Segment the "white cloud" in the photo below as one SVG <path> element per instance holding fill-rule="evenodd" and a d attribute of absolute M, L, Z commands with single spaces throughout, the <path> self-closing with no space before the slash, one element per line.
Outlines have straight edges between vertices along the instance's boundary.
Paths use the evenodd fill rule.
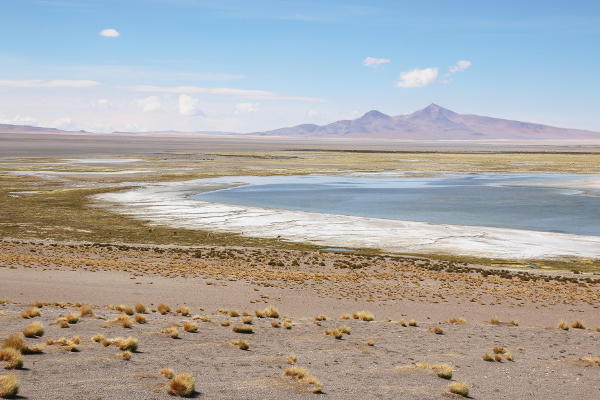
<path fill-rule="evenodd" d="M 143 127 L 136 123 L 132 124 L 126 124 L 122 126 L 122 130 L 126 132 L 147 132 L 148 130 L 148 128 L 147 127 Z"/>
<path fill-rule="evenodd" d="M 64 118 L 60 118 L 54 121 L 51 125 L 51 127 L 63 130 L 78 130 L 78 126 L 71 118 L 65 117 Z"/>
<path fill-rule="evenodd" d="M 161 108 L 161 104 L 158 97 L 156 96 L 151 96 L 149 97 L 144 99 L 140 99 L 136 100 L 136 101 L 140 107 L 141 107 L 144 112 L 153 112 L 158 110 Z"/>
<path fill-rule="evenodd" d="M 5 115 L 1 113 L 0 114 L 0 124 L 22 125 L 33 126 L 37 126 L 37 122 L 34 118 L 27 116 L 25 116 L 17 115 L 11 118 L 9 118 Z"/>
<path fill-rule="evenodd" d="M 170 87 L 148 86 L 127 86 L 123 88 L 141 92 L 175 93 L 181 94 L 204 93 L 222 95 L 227 95 L 250 98 L 271 99 L 296 100 L 314 102 L 328 102 L 329 100 L 317 98 L 292 96 L 284 95 L 276 92 L 260 90 L 250 90 L 230 88 L 206 88 L 191 86 Z"/>
<path fill-rule="evenodd" d="M 194 116 L 200 116 L 204 115 L 204 114 L 199 105 L 199 100 L 190 96 L 182 94 L 179 97 L 178 103 L 179 107 L 179 112 L 181 115 Z"/>
<path fill-rule="evenodd" d="M 375 69 L 377 69 L 380 65 L 385 63 L 389 63 L 391 61 L 388 59 L 382 58 L 378 58 L 368 57 L 363 60 L 363 65 L 367 67 L 371 67 Z"/>
<path fill-rule="evenodd" d="M 472 65 L 471 61 L 461 60 L 454 66 L 450 66 L 449 68 L 449 72 L 445 75 L 447 76 L 453 74 L 457 72 L 462 72 Z"/>
<path fill-rule="evenodd" d="M 110 133 L 115 131 L 114 127 L 112 125 L 108 124 L 94 124 L 89 128 L 91 132 L 96 133 Z"/>
<path fill-rule="evenodd" d="M 96 106 L 101 109 L 107 109 L 114 108 L 114 104 L 107 99 L 101 99 L 97 101 L 95 105 Z"/>
<path fill-rule="evenodd" d="M 259 103 L 240 103 L 236 105 L 236 107 L 235 114 L 244 113 L 256 113 L 259 109 Z"/>
<path fill-rule="evenodd" d="M 105 29 L 98 33 L 102 36 L 107 37 L 116 37 L 120 36 L 120 33 L 114 29 Z"/>
<path fill-rule="evenodd" d="M 318 111 L 312 110 L 311 110 L 307 113 L 310 118 L 314 119 L 318 119 L 322 116 L 321 115 Z"/>
<path fill-rule="evenodd" d="M 427 86 L 433 84 L 437 82 L 438 70 L 437 66 L 434 68 L 430 68 L 422 69 L 416 68 L 412 70 L 400 73 L 400 81 L 395 83 L 396 86 L 406 88 Z"/>
<path fill-rule="evenodd" d="M 0 86 L 13 87 L 25 87 L 38 88 L 61 87 L 68 87 L 75 88 L 90 87 L 94 86 L 103 85 L 101 83 L 89 80 L 53 80 L 49 81 L 35 80 L 10 80 L 0 79 Z"/>

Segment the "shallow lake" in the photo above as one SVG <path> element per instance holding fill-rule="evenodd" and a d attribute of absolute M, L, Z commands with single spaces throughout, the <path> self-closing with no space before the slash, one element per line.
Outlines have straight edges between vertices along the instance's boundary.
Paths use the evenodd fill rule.
<path fill-rule="evenodd" d="M 455 174 L 436 177 L 361 177 L 309 176 L 263 177 L 235 177 L 212 179 L 202 181 L 238 183 L 247 185 L 189 196 L 196 200 L 227 204 L 378 218 L 446 224 L 495 227 L 569 233 L 587 235 L 600 236 L 600 197 L 597 193 L 573 189 L 579 188 L 584 180 L 598 178 L 598 175 L 552 175 Z"/>

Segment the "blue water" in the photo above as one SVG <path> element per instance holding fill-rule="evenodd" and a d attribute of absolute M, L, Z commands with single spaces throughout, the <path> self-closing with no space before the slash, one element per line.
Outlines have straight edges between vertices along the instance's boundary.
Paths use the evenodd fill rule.
<path fill-rule="evenodd" d="M 600 197 L 574 190 L 539 187 L 556 185 L 558 181 L 570 180 L 575 181 L 595 176 L 569 175 L 479 175 L 466 174 L 427 178 L 383 178 L 304 176 L 300 177 L 240 177 L 216 179 L 210 181 L 243 182 L 251 184 L 190 196 L 196 200 L 227 204 L 390 219 L 461 225 L 496 227 L 600 236 Z"/>

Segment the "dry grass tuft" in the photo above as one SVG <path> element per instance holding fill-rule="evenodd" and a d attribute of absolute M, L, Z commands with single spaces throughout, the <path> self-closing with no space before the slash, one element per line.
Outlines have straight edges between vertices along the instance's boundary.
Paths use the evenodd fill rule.
<path fill-rule="evenodd" d="M 353 318 L 356 319 L 364 321 L 374 321 L 375 319 L 375 317 L 370 312 L 362 311 L 358 311 L 360 312 L 356 312 L 353 314 Z"/>
<path fill-rule="evenodd" d="M 120 314 L 110 322 L 121 323 L 123 327 L 127 328 L 131 328 L 133 324 L 132 320 L 129 317 L 129 316 L 123 313 L 124 314 Z"/>
<path fill-rule="evenodd" d="M 375 344 L 376 343 L 372 340 L 370 340 L 365 343 L 369 346 L 374 346 Z"/>
<path fill-rule="evenodd" d="M 102 342 L 105 338 L 103 334 L 98 334 L 94 336 L 93 335 L 92 340 L 95 342 Z"/>
<path fill-rule="evenodd" d="M 7 362 L 4 366 L 5 369 L 21 369 L 23 366 L 23 360 L 22 353 L 17 349 L 12 347 L 8 347 L 0 350 L 0 361 Z"/>
<path fill-rule="evenodd" d="M 186 316 L 190 315 L 190 311 L 188 307 L 186 306 L 180 306 L 176 311 L 176 312 L 181 314 L 182 316 Z"/>
<path fill-rule="evenodd" d="M 167 305 L 160 303 L 162 304 L 159 304 L 158 308 L 157 308 L 160 314 L 163 315 L 169 312 L 170 312 L 171 308 Z"/>
<path fill-rule="evenodd" d="M 30 308 L 25 310 L 24 310 L 21 315 L 22 318 L 30 318 L 37 317 L 41 316 L 41 312 L 39 308 Z"/>
<path fill-rule="evenodd" d="M 485 361 L 492 361 L 494 360 L 493 356 L 492 356 L 487 353 L 481 358 Z"/>
<path fill-rule="evenodd" d="M 288 321 L 286 321 L 285 323 L 284 321 L 283 327 L 289 330 L 290 329 L 292 328 L 292 323 Z"/>
<path fill-rule="evenodd" d="M 296 380 L 300 382 L 306 382 L 314 385 L 313 393 L 321 393 L 323 388 L 321 383 L 317 380 L 308 372 L 306 368 L 293 366 L 294 367 L 288 367 L 284 372 L 284 376 L 290 376 Z"/>
<path fill-rule="evenodd" d="M 495 316 L 491 318 L 490 323 L 494 325 L 498 325 L 500 323 L 500 319 L 496 316 Z"/>
<path fill-rule="evenodd" d="M 94 315 L 91 306 L 85 304 L 81 306 L 80 311 L 80 316 L 83 317 L 88 316 L 93 317 Z"/>
<path fill-rule="evenodd" d="M 239 312 L 235 310 L 233 310 L 228 314 L 232 317 L 237 317 L 239 316 Z"/>
<path fill-rule="evenodd" d="M 508 323 L 511 325 L 515 326 L 519 326 L 519 324 L 518 320 L 512 320 Z"/>
<path fill-rule="evenodd" d="M 168 335 L 167 336 L 173 339 L 175 339 L 179 338 L 179 333 L 176 327 L 171 327 L 169 328 L 164 329 L 159 333 L 163 333 Z"/>
<path fill-rule="evenodd" d="M 296 364 L 294 363 L 298 360 L 297 359 L 296 355 L 292 354 L 288 357 L 287 363 L 290 364 Z"/>
<path fill-rule="evenodd" d="M 27 326 L 22 332 L 24 336 L 30 338 L 43 336 L 44 332 L 44 328 L 42 324 L 41 323 L 36 321 L 29 324 Z"/>
<path fill-rule="evenodd" d="M 242 322 L 245 324 L 252 324 L 253 320 L 251 316 L 245 316 L 243 317 L 242 318 Z"/>
<path fill-rule="evenodd" d="M 567 322 L 563 320 L 562 322 L 561 320 L 557 326 L 558 329 L 569 330 L 569 326 Z"/>
<path fill-rule="evenodd" d="M 124 360 L 129 361 L 131 358 L 132 353 L 129 351 L 124 351 L 122 354 L 123 361 Z"/>
<path fill-rule="evenodd" d="M 237 346 L 242 350 L 248 350 L 249 348 L 249 343 L 243 340 L 233 340 L 232 339 L 231 344 Z"/>
<path fill-rule="evenodd" d="M 230 326 L 230 321 L 228 320 L 224 320 L 226 321 L 223 321 L 219 324 L 222 326 Z"/>
<path fill-rule="evenodd" d="M 140 302 L 138 302 L 135 307 L 135 309 L 136 313 L 141 314 L 147 313 L 146 312 L 147 310 L 144 304 Z"/>
<path fill-rule="evenodd" d="M 164 375 L 167 379 L 172 379 L 174 376 L 174 372 L 172 369 L 166 368 L 164 368 L 159 371 L 159 372 Z"/>
<path fill-rule="evenodd" d="M 279 318 L 279 313 L 277 309 L 273 306 L 269 306 L 261 313 L 263 313 L 263 317 L 270 318 Z"/>
<path fill-rule="evenodd" d="M 9 399 L 14 398 L 17 396 L 19 388 L 18 381 L 17 377 L 13 374 L 8 375 L 4 375 L 0 376 L 0 397 L 5 399 Z"/>
<path fill-rule="evenodd" d="M 183 326 L 185 331 L 188 332 L 197 332 L 198 328 L 197 324 L 193 322 L 185 322 Z"/>
<path fill-rule="evenodd" d="M 581 320 L 577 319 L 571 324 L 571 328 L 576 329 L 586 329 L 585 325 L 584 324 Z"/>
<path fill-rule="evenodd" d="M 112 342 L 114 344 L 121 350 L 125 351 L 125 350 L 133 352 L 137 351 L 138 347 L 138 341 L 137 339 L 132 337 L 128 337 L 127 339 L 119 338 L 114 339 Z"/>
<path fill-rule="evenodd" d="M 339 318 L 342 320 L 350 320 L 351 318 L 351 316 L 347 314 L 343 315 Z"/>
<path fill-rule="evenodd" d="M 280 328 L 281 326 L 281 321 L 272 321 L 271 323 L 271 327 L 276 328 Z"/>
<path fill-rule="evenodd" d="M 61 321 L 59 326 L 61 327 L 59 328 L 67 328 L 69 327 L 69 323 L 65 320 L 63 321 Z"/>
<path fill-rule="evenodd" d="M 170 395 L 182 397 L 189 397 L 193 395 L 195 390 L 195 383 L 194 379 L 191 375 L 187 374 L 179 374 L 172 378 L 167 393 Z"/>
<path fill-rule="evenodd" d="M 585 361 L 598 364 L 599 367 L 600 365 L 600 358 L 596 357 L 587 357 L 582 359 L 584 361 Z"/>
<path fill-rule="evenodd" d="M 237 333 L 249 334 L 253 333 L 253 327 L 248 325 L 242 325 L 240 326 L 234 326 L 230 329 L 234 332 Z"/>
<path fill-rule="evenodd" d="M 434 333 L 439 335 L 444 334 L 444 330 L 441 327 L 437 326 L 432 329 L 432 330 Z"/>
<path fill-rule="evenodd" d="M 41 301 L 39 300 L 35 302 L 34 305 L 34 306 L 38 308 L 42 308 L 44 305 L 45 304 Z"/>
<path fill-rule="evenodd" d="M 260 310 L 256 310 L 255 313 L 256 317 L 261 318 L 265 317 L 264 316 L 264 312 Z"/>
<path fill-rule="evenodd" d="M 452 393 L 460 395 L 464 397 L 467 397 L 469 393 L 469 388 L 467 383 L 463 382 L 452 382 L 448 387 L 448 391 Z"/>
<path fill-rule="evenodd" d="M 435 371 L 437 376 L 444 379 L 451 379 L 453 374 L 453 367 L 450 366 L 446 364 L 436 364 L 431 366 L 431 368 Z"/>
<path fill-rule="evenodd" d="M 514 357 L 512 353 L 508 352 L 507 353 L 506 351 L 505 356 L 508 361 L 514 361 Z"/>
<path fill-rule="evenodd" d="M 506 347 L 502 346 L 497 346 L 493 348 L 494 355 L 495 354 L 505 354 L 507 351 Z"/>
<path fill-rule="evenodd" d="M 406 327 L 407 325 L 404 319 L 402 319 L 398 321 L 401 326 Z"/>
<path fill-rule="evenodd" d="M 339 331 L 345 334 L 350 335 L 351 331 L 351 328 L 345 325 L 342 326 L 337 328 Z"/>
<path fill-rule="evenodd" d="M 498 362 L 501 362 L 502 360 L 502 355 L 500 354 L 495 354 L 494 356 L 494 360 Z"/>
<path fill-rule="evenodd" d="M 458 318 L 454 317 L 450 319 L 449 323 L 454 324 L 465 324 L 466 322 L 467 321 L 463 318 Z"/>
<path fill-rule="evenodd" d="M 328 317 L 322 314 L 315 317 L 315 320 L 320 321 L 327 320 L 328 318 Z"/>
<path fill-rule="evenodd" d="M 79 321 L 79 317 L 77 314 L 71 313 L 67 315 L 66 320 L 69 324 L 75 324 Z"/>
<path fill-rule="evenodd" d="M 413 319 L 411 319 L 408 324 L 410 326 L 416 327 L 417 325 L 417 321 Z"/>
<path fill-rule="evenodd" d="M 12 334 L 7 338 L 0 344 L 0 348 L 4 349 L 11 348 L 15 349 L 23 354 L 39 354 L 43 352 L 42 346 L 30 347 L 25 344 L 22 338 L 17 334 Z"/>
<path fill-rule="evenodd" d="M 145 315 L 141 314 L 137 314 L 134 319 L 136 323 L 141 324 L 145 324 L 147 323 L 147 319 Z"/>
<path fill-rule="evenodd" d="M 341 340 L 343 336 L 343 332 L 340 331 L 339 328 L 337 329 L 333 329 L 327 330 L 325 331 L 325 335 L 329 335 L 339 340 Z"/>

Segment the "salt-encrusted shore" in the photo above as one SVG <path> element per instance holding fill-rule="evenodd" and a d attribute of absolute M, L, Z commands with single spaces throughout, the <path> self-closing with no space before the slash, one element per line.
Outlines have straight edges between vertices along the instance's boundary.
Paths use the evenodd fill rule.
<path fill-rule="evenodd" d="M 242 206 L 236 206 L 190 200 L 189 195 L 233 186 L 229 184 L 209 182 L 189 181 L 164 184 L 157 184 L 125 191 L 95 195 L 98 204 L 119 213 L 155 224 L 180 228 L 235 232 L 247 236 L 273 238 L 279 237 L 283 240 L 309 242 L 325 246 L 361 248 L 378 248 L 384 251 L 404 253 L 431 254 L 449 254 L 507 259 L 542 259 L 575 257 L 600 258 L 600 237 L 499 228 L 464 226 L 393 220 Z"/>

